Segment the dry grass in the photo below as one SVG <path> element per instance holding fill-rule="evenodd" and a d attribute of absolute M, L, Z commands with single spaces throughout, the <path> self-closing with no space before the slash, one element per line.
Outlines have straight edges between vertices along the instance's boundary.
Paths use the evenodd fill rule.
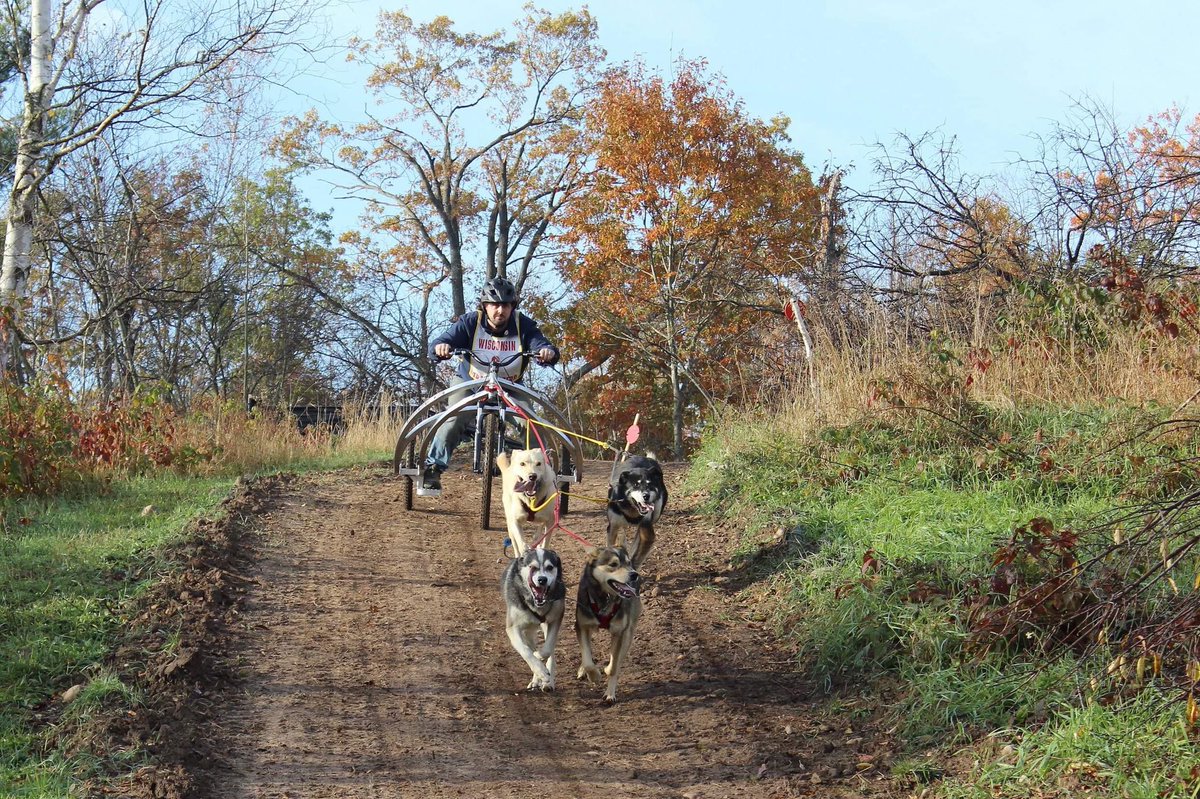
<path fill-rule="evenodd" d="M 928 347 L 913 346 L 882 324 L 868 331 L 852 348 L 835 349 L 826 336 L 817 342 L 813 386 L 802 373 L 792 381 L 792 390 L 782 395 L 775 407 L 762 409 L 777 425 L 799 436 L 829 425 L 849 424 L 879 410 L 879 386 L 920 381 L 962 391 L 968 398 L 999 409 L 1048 404 L 1082 407 L 1111 402 L 1136 405 L 1155 404 L 1181 411 L 1198 399 L 1200 380 L 1196 370 L 1200 351 L 1195 337 L 1166 338 L 1156 333 L 1125 331 L 1114 334 L 1105 348 L 1063 345 L 1057 342 L 995 339 L 997 346 L 979 350 L 953 343 L 938 345 L 948 359 L 939 361 Z"/>
<path fill-rule="evenodd" d="M 989 404 L 1011 406 L 1029 403 L 1053 403 L 1070 406 L 1113 400 L 1136 405 L 1153 403 L 1176 408 L 1193 399 L 1200 382 L 1191 370 L 1198 356 L 1195 339 L 1169 339 L 1153 333 L 1130 331 L 1117 335 L 1102 349 L 1054 346 L 1041 343 L 1006 349 L 993 356 L 994 361 L 987 373 L 977 377 L 972 393 L 978 399 Z"/>
<path fill-rule="evenodd" d="M 344 452 L 360 453 L 365 456 L 382 453 L 390 456 L 394 449 L 405 415 L 403 411 L 391 416 L 386 413 L 373 412 L 371 408 L 359 404 L 346 408 L 344 415 L 347 426 L 338 447 Z M 384 396 L 383 407 L 389 407 L 390 397 Z"/>
<path fill-rule="evenodd" d="M 344 431 L 335 433 L 325 426 L 310 427 L 302 433 L 297 429 L 296 420 L 290 413 L 259 409 L 251 417 L 240 408 L 226 403 L 201 406 L 176 424 L 176 443 L 185 452 L 194 453 L 194 458 L 183 458 L 196 472 L 203 473 L 252 472 L 336 458 L 340 461 L 366 460 L 391 454 L 404 417 L 390 418 L 363 405 L 343 407 Z"/>

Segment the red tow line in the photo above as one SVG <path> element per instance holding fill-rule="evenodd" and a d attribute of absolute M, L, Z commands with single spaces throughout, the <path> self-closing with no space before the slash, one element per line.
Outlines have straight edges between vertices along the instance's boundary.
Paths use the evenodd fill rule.
<path fill-rule="evenodd" d="M 561 524 L 559 492 L 556 487 L 554 518 L 552 525 L 548 526 L 546 532 L 534 542 L 531 548 L 537 549 L 555 529 L 559 529 L 589 548 L 595 548 L 588 540 Z M 502 388 L 497 386 L 497 392 L 506 405 L 526 420 L 527 429 L 531 429 L 544 456 L 547 456 L 547 451 L 536 425 L 532 422 L 531 418 L 524 409 L 509 398 Z"/>

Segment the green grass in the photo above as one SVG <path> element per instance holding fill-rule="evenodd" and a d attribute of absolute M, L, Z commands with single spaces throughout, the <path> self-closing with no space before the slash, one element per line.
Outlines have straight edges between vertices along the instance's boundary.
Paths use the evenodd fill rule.
<path fill-rule="evenodd" d="M 1200 441 L 1194 424 L 1155 427 L 1164 410 L 1107 405 L 1084 409 L 1037 407 L 1001 412 L 974 406 L 950 422 L 925 413 L 890 413 L 806 435 L 768 424 L 743 424 L 709 440 L 696 458 L 685 490 L 706 491 L 711 509 L 745 521 L 746 533 L 734 562 L 769 589 L 763 614 L 796 649 L 798 665 L 830 685 L 860 685 L 882 676 L 905 687 L 889 716 L 913 751 L 933 745 L 947 759 L 954 749 L 999 730 L 1038 730 L 1023 738 L 1028 757 L 1042 764 L 1042 772 L 1027 774 L 1023 795 L 1031 795 L 1029 780 L 1052 782 L 1048 773 L 1070 767 L 1056 751 L 1066 751 L 1047 721 L 1100 710 L 1078 707 L 1089 679 L 1105 666 L 1098 655 L 1079 663 L 1066 653 L 1003 645 L 984 649 L 972 642 L 971 602 L 988 594 L 997 551 L 1017 528 L 1036 518 L 1050 519 L 1054 529 L 1092 530 L 1074 547 L 1081 560 L 1111 542 L 1106 526 L 1125 506 L 1180 497 L 1196 484 L 1195 460 Z M 1132 734 L 1147 723 L 1171 740 L 1163 719 L 1148 720 L 1138 704 L 1106 711 L 1105 728 Z M 1109 769 L 1093 774 L 1097 795 L 1151 795 Z M 1154 748 L 1165 770 L 1192 768 L 1177 745 Z M 1100 565 L 1118 568 L 1158 558 L 1155 551 L 1119 552 Z M 1130 773 L 1151 771 L 1152 760 L 1112 750 L 1112 758 Z M 1162 583 L 1143 597 L 1143 613 L 1172 598 Z M 779 527 L 787 531 L 783 544 L 761 545 L 760 529 Z M 1195 558 L 1177 567 L 1177 583 L 1190 587 L 1198 563 Z M 1200 526 L 1188 512 L 1177 523 L 1193 534 Z"/>
<path fill-rule="evenodd" d="M 1094 703 L 1059 709 L 1048 723 L 1032 731 L 1009 730 L 997 737 L 1014 739 L 1007 750 L 983 763 L 969 779 L 953 779 L 943 788 L 947 799 L 992 799 L 996 797 L 1062 796 L 1108 796 L 1135 799 L 1192 799 L 1200 795 L 1200 749 L 1189 735 L 1180 703 L 1171 701 L 1152 688 L 1123 704 L 1104 706 Z"/>
<path fill-rule="evenodd" d="M 66 796 L 74 777 L 88 768 L 89 753 L 48 751 L 43 731 L 35 722 L 35 711 L 77 683 L 87 687 L 67 709 L 70 715 L 84 713 L 102 698 L 115 696 L 136 704 L 136 694 L 99 667 L 120 636 L 128 603 L 148 587 L 150 578 L 138 578 L 164 547 L 180 539 L 190 519 L 209 513 L 230 490 L 231 479 L 201 480 L 166 476 L 116 482 L 100 495 L 13 504 L 5 508 L 5 527 L 0 538 L 0 794 L 7 796 Z M 142 510 L 150 504 L 156 509 L 143 517 Z"/>

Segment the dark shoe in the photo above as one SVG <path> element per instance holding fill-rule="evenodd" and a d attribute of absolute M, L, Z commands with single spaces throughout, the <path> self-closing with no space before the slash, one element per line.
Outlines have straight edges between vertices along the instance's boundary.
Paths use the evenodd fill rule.
<path fill-rule="evenodd" d="M 432 465 L 425 468 L 422 477 L 421 482 L 417 490 L 418 496 L 440 496 L 441 490 L 440 476 L 442 469 Z"/>

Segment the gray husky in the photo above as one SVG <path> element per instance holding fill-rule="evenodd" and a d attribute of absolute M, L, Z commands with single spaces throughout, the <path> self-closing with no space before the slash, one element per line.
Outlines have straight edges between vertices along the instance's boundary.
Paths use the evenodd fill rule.
<path fill-rule="evenodd" d="M 562 576 L 560 558 L 554 551 L 541 548 L 525 550 L 523 555 L 510 561 L 501 579 L 501 588 L 506 606 L 506 631 L 512 646 L 533 671 L 533 677 L 526 688 L 545 691 L 554 689 L 556 670 L 554 651 L 564 615 L 566 591 Z M 541 647 L 537 649 L 537 634 L 540 628 L 543 639 Z"/>

